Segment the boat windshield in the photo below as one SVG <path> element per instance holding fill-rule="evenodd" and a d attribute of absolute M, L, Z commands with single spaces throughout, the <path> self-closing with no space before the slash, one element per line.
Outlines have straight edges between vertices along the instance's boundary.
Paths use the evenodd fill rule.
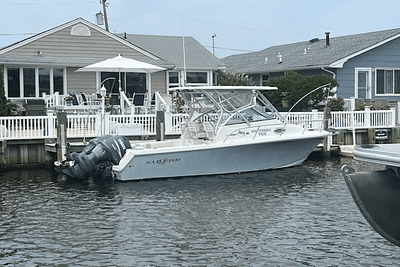
<path fill-rule="evenodd" d="M 270 120 L 275 118 L 274 116 L 266 112 L 261 108 L 257 106 L 251 108 L 243 110 L 240 113 L 233 116 L 228 119 L 225 124 L 229 125 L 248 122 L 253 122 L 266 120 Z"/>

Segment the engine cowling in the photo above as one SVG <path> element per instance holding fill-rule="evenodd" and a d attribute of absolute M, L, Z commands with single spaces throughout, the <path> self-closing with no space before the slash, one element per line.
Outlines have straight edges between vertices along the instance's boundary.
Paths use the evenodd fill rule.
<path fill-rule="evenodd" d="M 55 162 L 55 170 L 61 174 L 64 174 L 72 178 L 82 179 L 90 175 L 91 172 L 95 171 L 97 166 L 106 163 L 114 165 L 119 163 L 119 162 L 125 154 L 127 149 L 131 148 L 129 140 L 123 136 L 115 135 L 108 135 L 92 139 L 81 153 L 73 152 L 66 155 L 66 160 L 62 162 L 58 161 Z"/>

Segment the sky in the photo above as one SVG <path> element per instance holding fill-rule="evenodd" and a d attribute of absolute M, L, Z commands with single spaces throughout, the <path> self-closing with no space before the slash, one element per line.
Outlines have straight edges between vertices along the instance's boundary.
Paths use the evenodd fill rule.
<path fill-rule="evenodd" d="M 334 1 L 316 0 L 208 0 L 107 0 L 108 5 L 107 10 L 110 32 L 117 33 L 183 36 L 191 36 L 212 52 L 214 44 L 215 55 L 220 58 L 235 54 L 258 51 L 271 46 L 306 41 L 315 38 L 325 39 L 325 32 L 329 31 L 331 38 L 341 36 L 396 28 L 400 28 L 400 1 L 394 0 L 338 0 Z M 46 30 L 53 28 L 77 18 L 82 18 L 96 24 L 95 14 L 103 10 L 99 0 L 0 0 L 0 48 Z"/>

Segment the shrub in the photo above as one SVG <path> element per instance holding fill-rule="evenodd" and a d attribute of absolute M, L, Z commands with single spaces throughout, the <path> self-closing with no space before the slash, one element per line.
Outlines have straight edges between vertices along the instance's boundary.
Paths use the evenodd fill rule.
<path fill-rule="evenodd" d="M 274 106 L 281 106 L 281 100 L 290 100 L 293 105 L 296 102 L 311 91 L 325 84 L 330 84 L 330 90 L 339 84 L 333 79 L 326 75 L 303 76 L 294 71 L 288 71 L 282 76 L 271 78 L 265 82 L 265 85 L 278 87 L 278 91 L 267 91 L 265 94 Z M 315 109 L 322 101 L 326 99 L 328 93 L 323 90 L 318 90 L 308 96 L 296 106 L 294 110 L 301 111 Z M 328 92 L 331 96 L 332 93 Z"/>
<path fill-rule="evenodd" d="M 327 105 L 327 107 L 331 109 L 333 111 L 342 111 L 344 110 L 344 106 L 345 102 L 343 98 L 334 98 L 336 99 L 332 99 L 328 100 Z"/>
<path fill-rule="evenodd" d="M 219 80 L 218 84 L 222 86 L 250 86 L 254 85 L 254 82 L 251 77 L 243 73 L 235 72 L 219 72 Z"/>

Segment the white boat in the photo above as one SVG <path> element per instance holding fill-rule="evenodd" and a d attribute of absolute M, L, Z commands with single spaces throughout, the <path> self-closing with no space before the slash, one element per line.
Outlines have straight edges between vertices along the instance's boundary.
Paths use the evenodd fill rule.
<path fill-rule="evenodd" d="M 383 144 L 355 146 L 354 153 L 354 159 L 362 161 L 386 165 L 384 169 L 375 171 L 367 171 L 363 170 L 357 171 L 353 168 L 346 165 L 342 167 L 342 172 L 349 190 L 355 202 L 361 213 L 377 233 L 395 245 L 400 246 L 400 148 L 400 144 Z"/>
<path fill-rule="evenodd" d="M 220 174 L 247 172 L 288 167 L 301 164 L 319 143 L 329 134 L 325 131 L 309 131 L 300 126 L 286 123 L 284 119 L 262 93 L 262 90 L 277 89 L 269 87 L 231 87 L 216 86 L 212 87 L 182 87 L 169 90 L 178 92 L 183 97 L 190 112 L 189 118 L 182 135 L 179 139 L 134 144 L 126 152 L 118 164 L 112 167 L 112 172 L 115 179 L 123 181 L 170 177 L 179 177 Z"/>
<path fill-rule="evenodd" d="M 81 155 L 67 156 L 67 162 L 56 164 L 59 171 L 70 176 L 82 178 L 96 165 L 97 173 L 107 170 L 114 179 L 124 181 L 171 177 L 182 177 L 246 172 L 289 167 L 301 164 L 315 148 L 329 133 L 323 130 L 308 130 L 304 127 L 288 123 L 262 93 L 263 90 L 277 90 L 272 87 L 259 87 L 204 86 L 200 87 L 181 87 L 168 90 L 180 95 L 189 113 L 189 119 L 183 126 L 183 133 L 179 139 L 130 143 L 120 137 L 110 137 L 117 140 L 97 140 Z M 104 160 L 108 157 L 100 151 L 107 151 L 114 153 L 111 163 L 102 168 L 99 159 Z M 94 151 L 97 156 L 91 155 L 90 148 Z M 99 144 L 103 149 L 93 148 Z"/>

